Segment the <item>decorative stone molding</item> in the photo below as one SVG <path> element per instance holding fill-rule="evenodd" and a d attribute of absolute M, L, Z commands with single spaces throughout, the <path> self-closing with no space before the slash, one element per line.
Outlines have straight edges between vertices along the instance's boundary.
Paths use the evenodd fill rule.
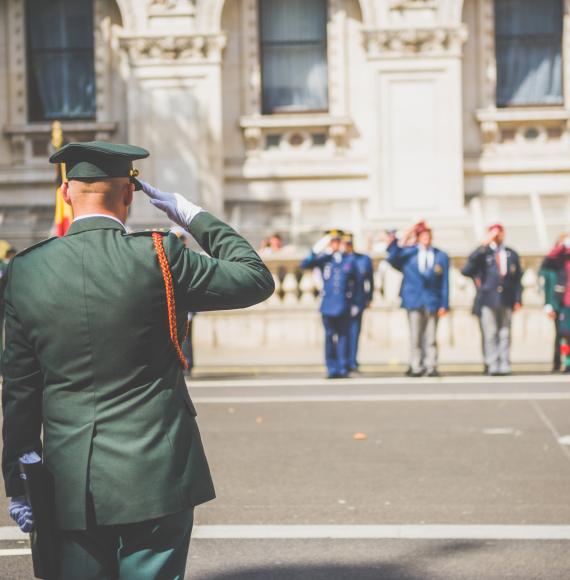
<path fill-rule="evenodd" d="M 179 11 L 183 10 L 186 11 L 191 10 L 193 13 L 195 10 L 195 0 L 149 0 L 149 11 L 161 13 L 165 11 Z"/>
<path fill-rule="evenodd" d="M 350 128 L 353 124 L 351 118 L 322 114 L 261 116 L 257 115 L 242 117 L 240 123 L 248 155 L 260 155 L 264 150 L 271 149 L 294 151 L 306 151 L 315 148 L 320 149 L 328 147 L 328 149 L 338 153 L 348 149 Z"/>
<path fill-rule="evenodd" d="M 22 123 L 26 122 L 27 116 L 27 85 L 25 26 L 25 8 L 23 0 L 11 0 L 8 4 L 8 24 L 7 28 L 8 40 L 8 66 L 10 73 L 8 76 L 9 82 L 9 119 L 18 123 Z"/>
<path fill-rule="evenodd" d="M 437 10 L 437 0 L 392 0 L 390 7 L 390 10 L 394 11 L 411 10 Z"/>
<path fill-rule="evenodd" d="M 515 145 L 524 147 L 547 144 L 557 146 L 566 146 L 570 136 L 570 111 L 562 108 L 547 108 L 520 109 L 516 108 L 497 109 L 493 108 L 480 110 L 475 113 L 476 118 L 479 123 L 485 151 L 496 151 L 498 146 L 509 145 Z"/>
<path fill-rule="evenodd" d="M 203 35 L 199 34 L 196 35 L 173 35 L 169 36 L 159 35 L 133 36 L 124 36 L 120 38 L 120 45 L 127 51 L 132 62 L 147 61 L 204 61 L 216 63 L 220 62 L 226 43 L 226 36 L 222 34 Z"/>
<path fill-rule="evenodd" d="M 39 164 L 43 166 L 46 164 L 46 158 L 50 152 L 50 146 L 52 130 L 52 124 L 48 122 L 36 123 L 12 124 L 4 126 L 3 131 L 10 139 L 12 152 L 17 164 L 23 163 L 30 164 Z M 118 128 L 118 124 L 114 122 L 74 121 L 65 121 L 61 123 L 65 140 L 70 141 L 110 140 Z"/>
<path fill-rule="evenodd" d="M 450 28 L 442 27 L 403 29 L 386 29 L 364 30 L 364 36 L 365 46 L 370 58 L 395 57 L 415 57 L 419 54 L 425 54 L 431 56 L 437 55 L 454 56 L 461 56 L 463 46 L 468 37 L 468 32 L 465 26 Z"/>

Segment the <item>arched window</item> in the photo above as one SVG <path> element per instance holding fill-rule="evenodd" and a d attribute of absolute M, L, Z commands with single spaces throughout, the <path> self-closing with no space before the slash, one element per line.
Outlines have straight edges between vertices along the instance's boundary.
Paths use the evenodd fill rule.
<path fill-rule="evenodd" d="M 495 0 L 496 59 L 497 63 L 497 105 L 501 107 L 523 105 L 554 105 L 563 103 L 562 74 L 562 58 L 563 0 Z"/>
<path fill-rule="evenodd" d="M 327 0 L 259 0 L 261 32 L 262 93 L 263 113 L 297 112 L 302 111 L 323 111 L 328 109 L 328 83 L 326 47 Z"/>
<path fill-rule="evenodd" d="M 34 121 L 82 119 L 94 119 L 96 110 L 95 103 L 94 43 L 93 9 L 92 0 L 26 0 L 28 87 L 29 120 Z"/>

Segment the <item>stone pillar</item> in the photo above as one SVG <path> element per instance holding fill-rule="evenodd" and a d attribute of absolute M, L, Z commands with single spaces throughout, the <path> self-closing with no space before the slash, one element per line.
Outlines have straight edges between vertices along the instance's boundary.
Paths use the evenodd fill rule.
<path fill-rule="evenodd" d="M 446 220 L 464 215 L 463 143 L 462 134 L 462 48 L 468 34 L 463 26 L 452 24 L 439 16 L 436 2 L 402 1 L 389 4 L 379 27 L 364 30 L 364 40 L 371 70 L 370 110 L 375 111 L 375 132 L 374 147 L 371 156 L 372 190 L 370 206 L 376 219 L 396 223 L 422 217 Z"/>
<path fill-rule="evenodd" d="M 226 37 L 221 34 L 204 34 L 181 31 L 190 29 L 192 3 L 186 3 L 188 10 L 181 10 L 177 3 L 156 2 L 146 32 L 125 34 L 121 37 L 120 42 L 128 57 L 128 138 L 130 142 L 147 148 L 152 152 L 149 159 L 138 164 L 142 178 L 167 191 L 176 191 L 220 216 L 223 210 L 223 160 L 221 136 L 222 107 L 221 102 L 221 59 Z M 150 227 L 166 221 L 162 214 L 150 206 L 142 196 L 137 196 L 129 222 L 133 228 Z M 177 18 L 186 25 L 176 27 Z"/>

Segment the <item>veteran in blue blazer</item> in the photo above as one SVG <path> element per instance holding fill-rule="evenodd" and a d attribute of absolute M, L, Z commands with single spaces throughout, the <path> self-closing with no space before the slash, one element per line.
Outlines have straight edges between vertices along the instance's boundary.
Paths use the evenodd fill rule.
<path fill-rule="evenodd" d="M 438 320 L 449 311 L 449 258 L 446 253 L 432 245 L 433 234 L 431 230 L 423 221 L 409 229 L 401 241 L 392 236 L 388 248 L 388 262 L 403 274 L 403 278 L 400 294 L 402 307 L 407 310 L 410 329 L 411 346 L 410 365 L 410 374 L 417 377 L 424 375 L 437 376 L 438 349 L 436 339 Z"/>
<path fill-rule="evenodd" d="M 341 239 L 343 232 L 339 230 L 332 230 L 317 243 L 309 255 L 301 264 L 301 268 L 306 269 L 316 268 L 320 270 L 323 282 L 320 310 L 325 331 L 325 354 L 328 378 L 346 378 L 349 374 L 348 351 L 348 343 L 350 327 L 350 319 L 354 288 L 356 277 L 356 267 L 352 258 L 341 252 Z"/>
<path fill-rule="evenodd" d="M 359 366 L 358 361 L 358 349 L 364 311 L 369 307 L 373 299 L 374 291 L 374 278 L 373 263 L 370 257 L 365 254 L 354 252 L 354 241 L 352 233 L 346 233 L 343 239 L 343 244 L 342 248 L 345 254 L 353 259 L 356 269 L 356 278 L 354 288 L 351 311 L 351 315 L 348 348 L 349 349 L 348 356 L 349 366 L 351 371 L 358 371 Z"/>

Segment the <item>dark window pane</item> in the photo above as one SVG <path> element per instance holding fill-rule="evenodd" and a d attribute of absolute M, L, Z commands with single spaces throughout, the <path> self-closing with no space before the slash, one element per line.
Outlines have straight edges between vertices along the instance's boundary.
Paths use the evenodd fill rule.
<path fill-rule="evenodd" d="M 30 120 L 37 121 L 59 119 L 95 119 L 95 100 L 94 41 L 92 0 L 26 0 L 28 59 L 28 85 Z"/>
<path fill-rule="evenodd" d="M 562 0 L 495 0 L 497 75 L 497 102 L 498 106 L 520 105 L 563 104 L 562 76 L 562 29 L 563 13 Z"/>
<path fill-rule="evenodd" d="M 328 77 L 326 53 L 326 25 L 327 19 L 326 0 L 260 0 L 263 95 L 263 113 L 294 111 L 324 110 L 328 108 Z"/>

